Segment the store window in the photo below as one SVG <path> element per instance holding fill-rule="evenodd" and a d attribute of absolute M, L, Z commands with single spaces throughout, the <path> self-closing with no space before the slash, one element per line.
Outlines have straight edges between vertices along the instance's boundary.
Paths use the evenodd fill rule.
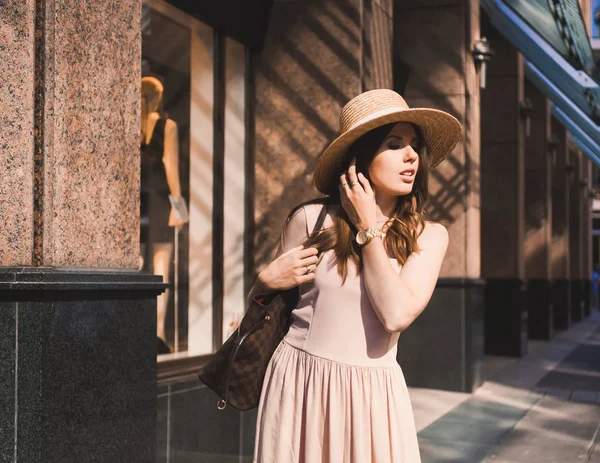
<path fill-rule="evenodd" d="M 162 0 L 148 0 L 143 3 L 142 22 L 141 194 L 140 225 L 140 269 L 162 276 L 170 289 L 157 298 L 157 350 L 159 362 L 210 354 L 235 330 L 244 311 L 244 252 L 246 184 L 245 176 L 246 114 L 246 50 L 243 45 L 218 33 L 214 29 Z"/>

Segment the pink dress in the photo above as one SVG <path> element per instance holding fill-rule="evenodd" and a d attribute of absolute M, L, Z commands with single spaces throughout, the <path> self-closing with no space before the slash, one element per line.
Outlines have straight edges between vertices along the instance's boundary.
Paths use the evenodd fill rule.
<path fill-rule="evenodd" d="M 343 285 L 335 264 L 335 256 L 331 250 L 324 253 L 315 271 L 315 281 L 300 286 L 300 299 L 293 313 L 290 330 L 277 348 L 267 368 L 258 411 L 254 461 L 261 463 L 357 463 L 420 462 L 419 449 L 410 399 L 402 371 L 396 360 L 398 333 L 387 333 L 370 304 L 361 275 L 356 276 L 356 269 L 351 263 L 348 277 Z M 308 205 L 297 212 L 284 232 L 284 251 L 300 244 L 315 224 L 321 205 Z M 401 267 L 395 259 L 389 260 L 399 273 Z M 329 214 L 323 227 L 332 224 Z"/>

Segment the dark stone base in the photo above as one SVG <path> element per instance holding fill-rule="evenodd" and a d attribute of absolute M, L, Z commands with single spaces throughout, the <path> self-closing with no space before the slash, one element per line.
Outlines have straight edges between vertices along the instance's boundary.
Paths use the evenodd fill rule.
<path fill-rule="evenodd" d="M 584 292 L 583 285 L 583 281 L 578 279 L 572 279 L 571 282 L 571 318 L 573 322 L 578 322 L 583 320 L 584 316 L 584 311 L 583 296 Z"/>
<path fill-rule="evenodd" d="M 483 323 L 484 281 L 473 279 L 440 279 L 430 302 L 427 307 L 408 329 L 400 335 L 398 350 L 398 361 L 402 368 L 408 385 L 412 387 L 421 387 L 464 392 L 472 392 L 483 383 Z"/>
<path fill-rule="evenodd" d="M 218 396 L 200 382 L 196 375 L 160 381 L 158 385 L 157 409 L 158 415 L 156 435 L 157 439 L 157 463 L 176 462 L 201 462 L 212 463 L 250 461 L 253 456 L 257 409 L 241 412 L 229 407 L 221 411 L 216 408 Z"/>
<path fill-rule="evenodd" d="M 583 281 L 583 286 L 584 294 L 583 292 L 584 311 L 584 315 L 587 319 L 591 314 L 592 298 L 592 293 L 593 289 L 592 285 L 592 281 L 587 279 Z"/>
<path fill-rule="evenodd" d="M 527 298 L 528 324 L 528 335 L 530 339 L 535 339 L 548 340 L 552 338 L 554 331 L 554 323 L 552 293 L 552 281 L 548 279 L 528 279 Z"/>
<path fill-rule="evenodd" d="M 485 354 L 517 357 L 523 357 L 528 353 L 527 302 L 527 281 L 520 279 L 487 279 L 485 294 Z"/>
<path fill-rule="evenodd" d="M 554 328 L 557 330 L 567 330 L 571 325 L 571 287 L 570 280 L 564 279 L 553 279 L 553 293 L 554 319 Z"/>
<path fill-rule="evenodd" d="M 164 288 L 161 277 L 125 272 L 69 272 L 52 269 L 0 269 L 0 308 L 4 320 L 0 327 L 0 422 L 0 461 L 13 461 L 55 463 L 92 461 L 137 462 L 154 462 L 156 442 L 156 297 Z"/>

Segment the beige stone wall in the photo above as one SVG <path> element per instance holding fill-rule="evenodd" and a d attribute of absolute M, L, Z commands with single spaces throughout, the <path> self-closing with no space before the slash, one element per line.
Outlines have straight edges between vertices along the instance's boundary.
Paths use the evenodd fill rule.
<path fill-rule="evenodd" d="M 569 225 L 570 278 L 574 280 L 582 279 L 582 215 L 581 192 L 580 183 L 582 179 L 582 156 L 580 151 L 576 145 L 570 139 L 569 146 L 569 162 L 573 168 L 573 172 L 568 183 L 570 194 L 570 213 L 568 221 Z"/>
<path fill-rule="evenodd" d="M 583 277 L 586 279 L 591 279 L 592 277 L 594 259 L 593 258 L 593 242 L 592 231 L 593 227 L 592 214 L 592 200 L 590 196 L 593 191 L 593 187 L 594 183 L 593 174 L 594 165 L 591 159 L 587 158 L 585 162 L 585 179 L 588 183 L 588 187 L 584 199 L 584 229 L 586 232 L 584 235 L 584 273 Z"/>
<path fill-rule="evenodd" d="M 486 21 L 485 34 L 496 53 L 488 67 L 488 86 L 482 93 L 482 161 L 481 165 L 482 209 L 481 215 L 482 239 L 481 246 L 482 276 L 486 278 L 525 278 L 523 246 L 525 191 L 524 177 L 525 159 L 524 127 L 519 112 L 519 105 L 523 100 L 525 95 L 523 58 L 512 44 Z"/>
<path fill-rule="evenodd" d="M 322 195 L 312 186 L 312 172 L 318 156 L 339 131 L 339 112 L 344 104 L 363 90 L 391 86 L 391 66 L 387 58 L 391 53 L 391 3 L 387 0 L 362 1 L 356 0 L 314 0 L 310 1 L 278 1 L 273 4 L 266 40 L 257 64 L 256 95 L 255 237 L 255 259 L 258 269 L 269 262 L 276 247 L 284 220 L 291 208 L 301 202 Z"/>
<path fill-rule="evenodd" d="M 557 137 L 558 144 L 556 164 L 552 167 L 552 223 L 551 270 L 552 278 L 557 279 L 568 279 L 570 275 L 569 236 L 569 221 L 570 207 L 569 192 L 566 168 L 568 152 L 567 139 L 567 129 L 557 120 L 552 117 L 551 124 L 552 133 Z"/>
<path fill-rule="evenodd" d="M 552 222 L 551 211 L 551 159 L 549 155 L 549 142 L 551 135 L 551 107 L 550 102 L 532 83 L 526 81 L 526 96 L 531 101 L 533 109 L 530 118 L 530 134 L 525 139 L 525 219 L 524 242 L 525 274 L 527 278 L 547 279 L 551 277 L 550 261 L 551 227 Z"/>
<path fill-rule="evenodd" d="M 393 0 L 363 0 L 363 34 L 362 54 L 363 58 L 362 77 L 363 91 L 377 88 L 392 88 L 392 51 L 393 29 Z"/>
<path fill-rule="evenodd" d="M 0 199 L 0 215 L 2 222 L 0 229 L 0 266 L 31 266 L 33 247 L 33 164 L 34 76 L 33 71 L 34 51 L 35 2 L 31 0 L 7 0 L 0 9 L 0 106 Z"/>
<path fill-rule="evenodd" d="M 479 82 L 471 52 L 475 40 L 479 39 L 479 2 L 458 0 L 445 2 L 423 1 L 396 2 L 394 11 L 395 31 L 394 43 L 395 79 L 396 89 L 404 94 L 410 106 L 416 107 L 420 106 L 431 107 L 447 111 L 459 119 L 464 127 L 464 137 L 448 160 L 431 173 L 430 185 L 431 219 L 444 223 L 448 228 L 450 236 L 449 247 L 441 273 L 441 277 L 480 277 L 480 188 L 479 181 L 480 151 L 480 95 Z"/>

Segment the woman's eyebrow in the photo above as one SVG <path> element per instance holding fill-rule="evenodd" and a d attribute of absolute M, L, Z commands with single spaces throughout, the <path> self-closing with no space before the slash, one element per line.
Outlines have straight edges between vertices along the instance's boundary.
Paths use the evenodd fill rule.
<path fill-rule="evenodd" d="M 386 137 L 386 140 L 390 138 L 399 138 L 403 140 L 404 140 L 404 136 L 400 135 L 388 135 L 388 137 Z M 411 143 L 420 141 L 418 137 L 414 137 L 411 141 Z"/>

